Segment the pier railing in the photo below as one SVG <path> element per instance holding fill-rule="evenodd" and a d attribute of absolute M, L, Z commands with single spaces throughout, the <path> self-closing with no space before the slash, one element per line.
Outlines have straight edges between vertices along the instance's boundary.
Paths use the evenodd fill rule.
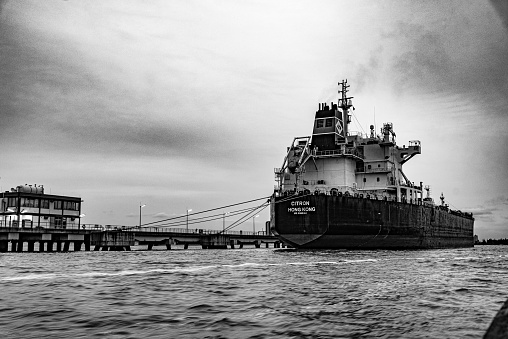
<path fill-rule="evenodd" d="M 228 230 L 224 231 L 220 230 L 195 229 L 161 227 L 140 227 L 136 227 L 124 228 L 125 231 L 136 231 L 140 232 L 161 233 L 169 233 L 194 234 L 198 235 L 205 234 L 213 234 L 236 235 L 254 235 L 258 236 L 267 234 L 264 230 L 255 232 L 251 231 L 241 231 Z"/>
<path fill-rule="evenodd" d="M 99 225 L 91 224 L 84 224 L 70 223 L 66 224 L 46 222 L 40 222 L 28 220 L 23 220 L 19 223 L 15 220 L 0 220 L 0 228 L 9 228 L 32 229 L 65 229 L 76 230 L 81 229 L 103 231 L 103 226 Z"/>
<path fill-rule="evenodd" d="M 12 222 L 0 220 L 0 228 L 19 229 L 29 230 L 30 229 L 51 229 L 74 230 L 81 230 L 102 232 L 103 231 L 114 231 L 137 232 L 162 233 L 197 234 L 195 235 L 212 234 L 237 235 L 251 235 L 260 236 L 267 235 L 264 230 L 253 232 L 254 231 L 232 230 L 228 230 L 224 231 L 220 230 L 200 229 L 190 228 L 189 229 L 183 228 L 157 227 L 146 227 L 118 225 L 83 224 L 57 225 L 47 222 L 41 222 L 38 226 L 35 221 L 32 226 L 28 223 L 18 225 Z"/>

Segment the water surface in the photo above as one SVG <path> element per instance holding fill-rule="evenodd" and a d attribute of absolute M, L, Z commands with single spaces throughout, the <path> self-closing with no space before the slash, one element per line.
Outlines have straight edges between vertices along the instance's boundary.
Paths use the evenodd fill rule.
<path fill-rule="evenodd" d="M 409 251 L 305 251 L 270 249 L 203 250 L 199 249 L 160 251 L 39 253 L 5 253 L 0 256 L 0 332 L 3 338 L 100 338 L 162 338 L 177 337 L 200 338 L 475 338 L 483 336 L 492 319 L 507 297 L 506 293 L 508 246 L 479 246 L 466 249 Z"/>

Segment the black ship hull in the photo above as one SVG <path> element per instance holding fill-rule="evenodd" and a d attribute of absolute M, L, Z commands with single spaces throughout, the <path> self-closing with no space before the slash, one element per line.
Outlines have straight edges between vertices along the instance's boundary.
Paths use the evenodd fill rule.
<path fill-rule="evenodd" d="M 440 207 L 343 196 L 325 195 L 307 195 L 303 196 L 284 196 L 271 198 L 271 231 L 287 244 L 296 248 L 321 249 L 416 249 L 470 247 L 474 246 L 473 224 L 474 220 L 471 216 Z"/>

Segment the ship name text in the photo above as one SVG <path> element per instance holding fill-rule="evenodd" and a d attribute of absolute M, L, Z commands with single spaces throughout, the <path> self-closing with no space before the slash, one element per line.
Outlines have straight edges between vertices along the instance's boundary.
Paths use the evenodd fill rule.
<path fill-rule="evenodd" d="M 310 206 L 310 201 L 292 201 L 290 205 L 293 206 L 288 208 L 288 213 L 299 214 L 306 214 L 309 212 L 314 212 L 316 211 L 316 207 L 312 206 Z"/>
<path fill-rule="evenodd" d="M 291 206 L 308 206 L 310 205 L 310 201 L 291 201 Z"/>

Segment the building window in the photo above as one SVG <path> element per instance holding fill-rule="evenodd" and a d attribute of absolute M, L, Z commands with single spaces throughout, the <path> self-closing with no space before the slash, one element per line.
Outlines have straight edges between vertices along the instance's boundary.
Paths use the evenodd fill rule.
<path fill-rule="evenodd" d="M 379 176 L 378 178 L 377 176 L 377 182 L 381 181 L 380 180 Z"/>
<path fill-rule="evenodd" d="M 17 198 L 8 198 L 8 205 L 6 206 L 11 207 L 16 207 L 17 205 Z"/>
<path fill-rule="evenodd" d="M 58 228 L 66 228 L 66 218 L 62 217 L 55 217 L 54 220 L 54 226 Z"/>
<path fill-rule="evenodd" d="M 39 207 L 39 203 L 38 199 L 30 198 L 21 198 L 21 206 L 24 207 L 34 207 L 38 208 Z"/>
<path fill-rule="evenodd" d="M 325 123 L 325 127 L 332 127 L 333 123 L 333 119 L 329 118 L 330 119 L 326 119 Z"/>
<path fill-rule="evenodd" d="M 371 169 L 371 165 L 368 165 L 368 169 Z"/>
<path fill-rule="evenodd" d="M 63 209 L 66 210 L 78 210 L 77 206 L 78 204 L 76 202 L 64 201 Z"/>
<path fill-rule="evenodd" d="M 363 182 L 365 183 L 366 182 L 366 178 L 363 178 Z"/>
<path fill-rule="evenodd" d="M 49 200 L 45 199 L 41 199 L 40 206 L 43 209 L 49 209 Z"/>
<path fill-rule="evenodd" d="M 379 163 L 378 165 L 378 168 L 381 167 Z"/>
<path fill-rule="evenodd" d="M 61 210 L 63 206 L 63 202 L 61 201 L 54 201 L 53 208 L 55 209 L 59 209 Z"/>
<path fill-rule="evenodd" d="M 316 120 L 316 127 L 318 128 L 322 128 L 323 126 L 323 119 L 318 119 L 320 120 Z"/>

